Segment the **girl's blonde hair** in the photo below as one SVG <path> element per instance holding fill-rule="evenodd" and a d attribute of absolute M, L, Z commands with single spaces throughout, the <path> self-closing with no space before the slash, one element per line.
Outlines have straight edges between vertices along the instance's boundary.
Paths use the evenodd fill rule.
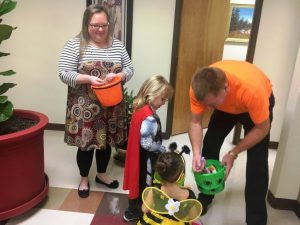
<path fill-rule="evenodd" d="M 157 97 L 162 95 L 164 93 L 166 94 L 166 98 L 169 100 L 172 96 L 174 91 L 173 88 L 163 76 L 159 75 L 154 75 L 156 76 L 152 76 L 145 81 L 141 87 L 138 93 L 133 102 L 133 109 L 136 110 L 143 107 L 144 105 L 149 104 Z"/>

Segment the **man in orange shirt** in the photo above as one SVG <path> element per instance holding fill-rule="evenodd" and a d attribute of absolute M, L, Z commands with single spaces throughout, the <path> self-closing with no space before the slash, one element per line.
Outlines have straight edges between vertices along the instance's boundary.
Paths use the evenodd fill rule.
<path fill-rule="evenodd" d="M 245 193 L 246 207 L 246 223 L 249 225 L 267 225 L 267 212 L 265 199 L 268 187 L 268 147 L 270 136 L 270 126 L 272 119 L 272 111 L 275 102 L 270 81 L 261 70 L 254 65 L 244 61 L 224 60 L 198 70 L 193 77 L 189 93 L 192 116 L 189 126 L 189 137 L 191 142 L 193 153 L 193 170 L 199 172 L 203 170 L 204 165 L 200 160 L 202 156 L 208 159 L 219 159 L 219 153 L 225 138 L 236 124 L 238 122 L 242 123 L 245 133 L 245 137 L 231 150 L 223 156 L 222 164 L 226 165 L 226 177 L 228 176 L 233 165 L 239 153 L 247 150 L 246 183 Z M 202 115 L 206 107 L 214 108 L 204 139 L 203 138 L 202 123 Z M 208 204 L 210 205 L 214 196 L 200 193 L 198 199 L 203 204 L 203 211 L 202 215 L 206 213 Z"/>

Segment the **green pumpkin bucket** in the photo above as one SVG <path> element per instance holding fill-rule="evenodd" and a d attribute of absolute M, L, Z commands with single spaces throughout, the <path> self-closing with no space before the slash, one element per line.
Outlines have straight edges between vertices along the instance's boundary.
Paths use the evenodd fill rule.
<path fill-rule="evenodd" d="M 224 190 L 225 184 L 225 170 L 226 172 L 225 166 L 222 166 L 220 161 L 216 160 L 208 159 L 207 158 L 205 167 L 207 168 L 211 166 L 212 166 L 216 169 L 215 173 L 209 173 L 197 172 L 193 171 L 193 172 L 198 189 L 201 193 L 209 195 L 213 195 L 218 193 Z"/>

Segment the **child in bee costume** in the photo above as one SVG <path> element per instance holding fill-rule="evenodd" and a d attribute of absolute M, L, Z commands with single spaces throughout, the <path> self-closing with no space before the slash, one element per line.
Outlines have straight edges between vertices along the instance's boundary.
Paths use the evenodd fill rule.
<path fill-rule="evenodd" d="M 198 224 L 202 224 L 198 222 L 192 222 L 198 219 L 201 214 L 202 208 L 202 204 L 197 200 L 193 191 L 187 188 L 182 186 L 182 181 L 184 181 L 185 171 L 185 164 L 183 156 L 175 152 L 166 152 L 159 156 L 155 166 L 156 171 L 159 182 L 157 182 L 152 186 L 145 189 L 142 194 L 143 205 L 142 206 L 143 216 L 137 224 L 140 225 L 175 225 Z"/>

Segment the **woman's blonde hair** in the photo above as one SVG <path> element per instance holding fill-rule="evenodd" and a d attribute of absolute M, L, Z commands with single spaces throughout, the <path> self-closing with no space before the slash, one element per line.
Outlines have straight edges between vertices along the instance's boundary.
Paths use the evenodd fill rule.
<path fill-rule="evenodd" d="M 172 96 L 174 91 L 173 88 L 163 76 L 159 75 L 154 75 L 156 76 L 152 76 L 145 81 L 141 87 L 138 93 L 133 102 L 133 109 L 135 110 L 140 108 L 147 104 L 151 103 L 155 98 L 163 94 L 164 93 L 168 96 L 166 96 L 169 100 Z"/>
<path fill-rule="evenodd" d="M 203 101 L 207 94 L 211 93 L 215 95 L 216 95 L 220 92 L 219 91 L 223 89 L 227 80 L 225 73 L 220 69 L 215 67 L 205 67 L 198 70 L 197 70 L 193 77 L 191 82 L 191 86 L 198 101 Z"/>

